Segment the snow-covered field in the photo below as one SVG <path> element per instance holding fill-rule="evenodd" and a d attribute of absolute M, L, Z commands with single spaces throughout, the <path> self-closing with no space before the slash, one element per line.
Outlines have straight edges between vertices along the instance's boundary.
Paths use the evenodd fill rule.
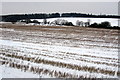
<path fill-rule="evenodd" d="M 54 20 L 61 19 L 69 21 L 67 22 L 72 22 L 74 26 L 75 24 L 76 26 L 76 21 L 79 20 L 79 21 L 88 22 L 86 21 L 90 20 L 90 24 L 92 24 L 96 22 L 97 23 L 99 23 L 107 21 L 111 23 L 111 26 L 118 26 L 118 19 L 108 18 L 80 18 L 82 17 L 78 18 L 72 18 L 74 17 L 69 18 L 65 17 L 66 18 L 50 18 L 46 20 L 49 22 L 53 22 Z M 31 19 L 34 20 L 38 20 L 39 22 L 43 22 L 43 19 Z"/>
<path fill-rule="evenodd" d="M 117 78 L 120 73 L 118 70 L 118 66 L 120 66 L 118 60 L 118 30 L 106 29 L 87 28 L 79 27 L 68 27 L 60 26 L 62 27 L 56 26 L 26 26 L 8 25 L 4 25 L 0 27 L 0 69 L 2 73 L 2 75 L 0 75 L 0 77 L 7 78 L 37 78 L 41 77 L 44 78 L 51 78 L 49 77 L 58 78 L 64 78 L 62 77 L 69 78 L 79 78 L 77 77 L 86 78 Z"/>

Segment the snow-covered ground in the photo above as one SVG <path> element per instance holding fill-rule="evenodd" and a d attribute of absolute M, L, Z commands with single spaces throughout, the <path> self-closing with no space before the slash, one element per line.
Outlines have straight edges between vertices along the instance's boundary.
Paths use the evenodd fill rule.
<path fill-rule="evenodd" d="M 118 72 L 118 66 L 120 66 L 118 60 L 118 30 L 102 29 L 91 28 L 71 27 L 48 26 L 34 27 L 19 27 L 15 26 L 11 27 L 8 26 L 8 28 L 0 28 L 0 65 L 1 63 L 0 70 L 1 73 L 0 77 L 7 78 L 39 78 L 39 76 L 46 78 L 53 77 L 53 78 L 57 77 L 61 78 L 64 77 L 68 77 L 68 78 L 72 77 L 76 78 L 80 77 L 95 78 L 117 78 L 117 73 L 120 74 L 120 72 Z"/>
<path fill-rule="evenodd" d="M 49 22 L 53 22 L 54 20 L 61 19 L 67 20 L 68 22 L 72 22 L 74 26 L 75 24 L 76 26 L 76 21 L 79 20 L 79 21 L 88 22 L 86 21 L 90 20 L 90 24 L 92 24 L 96 22 L 97 23 L 99 23 L 107 21 L 111 23 L 111 26 L 118 26 L 118 19 L 110 18 L 80 18 L 82 17 L 78 18 L 71 18 L 73 17 L 69 18 L 65 17 L 66 18 L 50 18 L 46 20 Z M 43 19 L 31 19 L 34 20 L 38 20 L 39 22 L 43 22 Z"/>
<path fill-rule="evenodd" d="M 106 21 L 110 22 L 111 26 L 118 26 L 118 23 L 119 19 L 109 18 L 81 18 L 83 17 L 77 18 L 73 17 L 67 18 L 69 17 L 65 17 L 63 18 L 49 18 L 48 17 L 47 22 L 51 22 L 50 23 L 58 19 L 67 20 L 68 22 L 72 22 L 74 26 L 75 24 L 76 26 L 76 21 L 79 20 L 79 21 L 88 22 L 88 20 L 90 20 L 90 24 L 97 23 L 105 22 Z M 19 23 L 19 22 L 16 24 L 20 24 L 29 25 L 27 26 L 31 25 L 35 25 L 34 23 L 25 24 L 23 23 Z M 33 20 L 31 21 L 36 20 L 40 22 L 43 22 L 43 19 L 30 19 Z M 0 22 L 0 24 L 7 24 L 5 23 L 10 24 L 12 23 L 9 22 Z M 36 26 L 37 25 L 39 24 L 36 24 Z M 45 25 L 45 24 L 41 24 L 44 25 Z M 46 24 L 46 25 L 47 25 L 48 24 Z"/>
<path fill-rule="evenodd" d="M 0 77 L 5 78 L 40 78 L 40 76 L 39 75 L 28 72 L 21 71 L 20 69 L 11 68 L 3 65 L 1 67 L 0 65 L 0 70 L 2 70 L 2 75 L 1 73 L 2 76 Z"/>

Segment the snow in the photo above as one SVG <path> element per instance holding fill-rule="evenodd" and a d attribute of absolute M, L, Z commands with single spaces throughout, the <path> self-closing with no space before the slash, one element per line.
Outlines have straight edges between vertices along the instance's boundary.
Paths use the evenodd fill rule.
<path fill-rule="evenodd" d="M 3 53 L 12 55 L 13 54 L 17 54 L 17 56 L 21 56 L 28 57 L 36 59 L 43 59 L 49 61 L 59 62 L 67 64 L 82 66 L 93 67 L 96 69 L 98 68 L 101 69 L 113 71 L 117 72 L 118 70 L 118 49 L 113 47 L 118 47 L 117 42 L 118 36 L 115 36 L 111 34 L 109 35 L 108 36 L 107 32 L 103 35 L 105 37 L 103 38 L 99 38 L 102 36 L 94 36 L 94 32 L 91 37 L 90 35 L 88 34 L 93 32 L 89 30 L 87 31 L 89 32 L 87 35 L 87 33 L 83 35 L 77 34 L 72 33 L 68 35 L 63 33 L 60 34 L 59 32 L 55 33 L 54 32 L 34 31 L 30 31 L 24 30 L 24 31 L 17 29 L 0 28 L 0 31 L 5 35 L 0 35 L 0 53 L 1 51 L 0 57 L 9 59 L 7 60 L 9 61 L 10 60 L 15 63 L 27 65 L 29 64 L 29 66 L 38 67 L 43 69 L 47 69 L 51 71 L 55 70 L 55 71 L 59 72 L 59 71 L 72 74 L 75 75 L 81 75 L 94 77 L 101 78 L 101 77 L 106 78 L 117 78 L 117 75 L 112 75 L 100 73 L 93 72 L 89 72 L 84 70 L 78 70 L 70 68 L 48 64 L 42 63 L 38 63 L 40 64 L 31 61 L 23 60 L 18 58 L 14 58 L 3 55 Z M 11 68 L 9 67 L 4 65 L 0 65 L 0 72 L 2 73 L 0 76 L 0 77 L 7 78 L 39 78 L 39 75 L 28 71 L 25 72 L 20 70 L 21 69 Z M 63 28 L 64 29 L 59 28 L 44 28 L 42 29 L 51 30 L 66 30 Z M 114 41 L 115 42 L 111 41 L 108 43 L 104 42 L 104 38 L 107 39 L 108 40 L 112 38 Z M 46 78 L 51 77 L 50 75 L 46 74 L 41 74 L 41 76 Z M 66 40 L 61 39 L 55 39 L 57 38 L 62 38 L 79 39 L 74 41 L 73 40 L 65 39 Z M 76 30 L 74 31 L 83 33 L 85 31 L 83 30 Z M 101 34 L 103 32 L 100 32 L 98 33 L 96 30 L 96 34 Z M 72 45 L 79 45 L 79 47 L 75 47 Z M 39 43 L 34 42 L 38 39 Z M 91 46 L 86 48 L 87 44 Z M 26 38 L 26 40 L 22 40 L 22 38 Z M 85 41 L 88 40 L 93 40 L 93 42 L 91 41 Z M 46 38 L 52 36 L 53 38 Z M 68 43 L 69 44 L 64 44 L 64 42 Z M 108 31 L 109 32 L 111 31 L 112 33 L 112 30 Z M 3 61 L 1 58 L 0 61 Z M 99 64 L 97 63 L 94 62 L 99 62 Z M 105 38 L 108 37 L 110 38 Z M 41 41 L 43 40 L 44 42 Z M 105 46 L 107 47 L 102 47 Z"/>
<path fill-rule="evenodd" d="M 11 22 L 6 22 L 0 21 L 0 24 L 6 23 L 4 24 L 9 23 L 11 24 Z"/>
<path fill-rule="evenodd" d="M 36 74 L 28 71 L 25 72 L 19 69 L 13 68 L 11 68 L 7 66 L 2 65 L 1 67 L 0 65 L 0 70 L 2 70 L 2 74 L 1 75 L 3 76 L 0 76 L 2 78 L 0 79 L 5 78 L 52 78 L 50 76 L 42 74 L 38 75 L 40 74 Z M 95 76 L 99 75 L 101 78 L 101 76 L 104 77 L 113 78 L 113 76 L 105 75 L 98 73 L 99 74 L 93 73 L 92 74 L 88 72 L 78 71 L 67 69 L 63 68 L 65 69 L 62 69 L 63 72 L 66 72 L 74 74 L 81 74 L 90 76 L 90 75 L 95 77 Z M 61 70 L 61 68 L 57 68 L 52 66 L 46 65 L 42 66 L 41 64 L 38 65 L 40 66 L 41 65 L 41 67 L 52 70 L 62 71 Z M 36 66 L 36 64 L 31 64 L 34 66 Z"/>
<path fill-rule="evenodd" d="M 14 51 L 15 46 L 16 48 L 17 46 L 18 50 L 22 50 L 22 48 L 24 52 L 25 50 L 25 53 L 21 52 L 23 53 L 19 53 L 19 55 L 23 56 L 28 53 L 29 55 L 27 56 L 30 56 L 30 53 L 34 53 L 37 52 L 33 49 L 38 49 L 37 53 L 38 52 L 40 52 L 38 51 L 45 49 L 43 50 L 53 51 L 51 55 L 51 53 L 48 52 L 44 54 L 49 54 L 49 55 L 53 56 L 52 55 L 55 56 L 55 54 L 53 52 L 58 52 L 56 53 L 60 52 L 59 53 L 62 51 L 68 53 L 66 52 L 70 53 L 74 53 L 79 54 L 79 52 L 83 54 L 81 55 L 88 55 L 88 54 L 92 56 L 93 55 L 98 57 L 102 56 L 100 57 L 108 57 L 108 58 L 112 56 L 110 55 L 106 55 L 96 54 L 96 56 L 93 52 L 95 51 L 90 49 L 90 51 L 86 49 L 81 48 L 80 50 L 80 48 L 76 49 L 78 48 L 73 48 L 61 46 L 57 46 L 47 45 L 37 44 L 29 43 L 21 42 L 6 40 L 0 40 L 0 45 L 4 46 L 8 46 L 8 43 L 10 47 L 11 45 Z M 83 66 L 87 66 L 86 65 L 90 67 L 94 67 L 98 68 L 112 70 L 110 69 L 114 70 L 118 69 L 115 67 L 104 65 L 96 64 L 85 62 L 84 63 L 80 61 L 71 60 L 71 59 L 75 59 L 73 58 L 77 59 L 77 56 L 73 56 L 70 60 L 70 61 L 69 63 L 68 61 L 69 59 L 67 59 L 71 57 L 70 56 L 63 60 L 55 58 L 51 58 L 46 56 L 40 56 L 39 58 L 51 61 L 60 62 L 70 64 L 74 64 L 78 65 L 79 64 Z M 31 57 L 36 57 L 36 58 L 39 56 L 35 55 L 32 54 Z M 95 61 L 95 58 L 87 58 L 93 60 Z M 118 58 L 117 56 L 115 57 L 116 56 L 112 57 L 117 59 Z M 98 51 L 99 53 L 103 53 L 101 51 L 95 50 Z M 51 68 L 49 67 L 50 70 L 52 70 L 53 66 Z M 101 62 L 100 59 L 97 61 Z M 27 48 L 31 48 L 32 49 L 27 49 Z M 110 54 L 110 51 L 107 53 Z M 41 54 L 43 53 L 45 52 L 41 52 Z M 45 68 L 45 64 L 43 67 Z M 113 53 L 112 51 L 111 53 Z M 114 54 L 116 54 L 115 52 Z M 83 58 L 85 58 L 84 56 Z M 75 63 L 73 62 L 75 61 Z M 106 62 L 105 60 L 104 62 Z M 56 70 L 58 70 L 57 68 Z M 78 58 L 79 60 L 79 57 Z M 54 69 L 55 71 L 55 68 Z"/>
<path fill-rule="evenodd" d="M 2 75 L 1 73 L 3 79 L 4 78 L 40 78 L 40 75 L 36 74 L 32 74 L 34 73 L 28 71 L 26 72 L 22 71 L 19 69 L 12 68 L 2 65 L 1 67 L 0 65 L 0 70 L 2 70 Z M 48 77 L 50 76 L 44 75 L 41 76 L 47 77 Z M 0 77 L 1 77 L 1 76 L 0 75 Z M 43 77 L 41 77 L 41 78 L 42 78 Z"/>
<path fill-rule="evenodd" d="M 39 49 L 40 50 L 45 49 L 53 51 L 61 51 L 71 53 L 82 53 L 82 55 L 85 55 L 86 53 L 91 55 L 105 57 L 110 57 L 112 56 L 107 54 L 111 54 L 114 52 L 108 51 L 105 52 L 107 55 L 103 55 L 99 54 L 96 53 L 100 53 L 104 54 L 104 52 L 100 50 L 99 49 L 95 50 L 93 49 L 92 51 L 92 49 L 78 48 L 71 47 L 57 46 L 49 45 L 37 44 L 29 43 L 21 42 L 6 40 L 0 40 L 0 45 L 8 45 L 9 43 L 9 46 L 17 47 L 21 46 L 19 47 L 25 47 L 23 48 L 28 47 L 34 49 Z M 117 54 L 116 56 L 112 57 L 114 58 L 118 58 Z M 115 54 L 118 52 L 114 53 Z"/>
<path fill-rule="evenodd" d="M 78 18 L 71 17 L 69 18 L 66 17 L 62 18 L 50 18 L 46 20 L 49 22 L 53 22 L 54 20 L 61 19 L 67 20 L 68 22 L 72 22 L 74 26 L 75 24 L 76 26 L 76 21 L 79 20 L 80 21 L 87 22 L 88 20 L 89 19 L 90 19 L 90 23 L 92 24 L 96 22 L 97 23 L 105 22 L 106 21 L 110 22 L 112 26 L 118 26 L 118 19 L 109 18 L 80 18 L 82 17 Z M 30 19 L 33 20 L 38 20 L 39 22 L 43 22 L 43 19 Z"/>
<path fill-rule="evenodd" d="M 0 80 L 2 79 L 2 69 L 3 71 L 1 64 L 0 66 Z"/>

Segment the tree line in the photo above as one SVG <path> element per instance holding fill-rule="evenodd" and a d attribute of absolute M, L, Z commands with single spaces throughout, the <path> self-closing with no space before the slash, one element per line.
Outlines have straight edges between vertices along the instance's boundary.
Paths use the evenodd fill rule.
<path fill-rule="evenodd" d="M 85 17 L 98 18 L 120 18 L 120 16 L 116 15 L 94 15 L 90 14 L 76 13 L 60 13 L 62 14 L 58 13 L 52 13 L 48 14 L 44 13 L 40 13 L 38 14 L 18 14 L 8 15 L 4 15 L 0 16 L 0 21 L 11 22 L 17 22 L 18 20 L 27 19 L 42 19 L 53 18 L 66 17 Z"/>
<path fill-rule="evenodd" d="M 63 26 L 69 26 L 82 27 L 86 27 L 99 28 L 113 29 L 120 29 L 120 27 L 118 26 L 111 26 L 111 23 L 107 21 L 106 21 L 99 23 L 95 23 L 97 22 L 90 24 L 90 22 L 91 22 L 89 18 L 87 21 L 88 22 L 85 22 L 77 20 L 75 25 L 74 23 L 73 25 L 73 23 L 68 21 L 64 19 L 57 19 L 53 21 L 47 21 L 47 19 L 43 19 L 42 23 L 41 21 L 40 23 L 38 20 L 24 19 L 26 20 L 21 20 L 18 22 L 22 22 L 27 24 L 32 23 L 35 25 L 46 25 L 46 24 L 50 26 L 52 25 L 53 27 L 53 25 L 56 26 L 56 25 Z M 14 22 L 13 24 L 15 24 Z"/>

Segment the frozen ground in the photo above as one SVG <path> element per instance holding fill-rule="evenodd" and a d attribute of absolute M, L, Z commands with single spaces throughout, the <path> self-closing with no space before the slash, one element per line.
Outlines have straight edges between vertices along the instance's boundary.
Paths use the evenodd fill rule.
<path fill-rule="evenodd" d="M 28 77 L 38 78 L 39 76 L 47 78 L 50 77 L 57 77 L 61 78 L 64 77 L 68 78 L 72 77 L 76 78 L 80 77 L 95 78 L 117 78 L 117 74 L 120 74 L 120 72 L 118 72 L 118 66 L 120 66 L 118 60 L 118 30 L 102 29 L 91 28 L 71 27 L 48 26 L 25 26 L 7 25 L 3 25 L 0 29 L 0 65 L 1 63 L 0 69 L 2 73 L 2 75 L 0 75 L 0 77 L 9 78 L 24 78 Z"/>

